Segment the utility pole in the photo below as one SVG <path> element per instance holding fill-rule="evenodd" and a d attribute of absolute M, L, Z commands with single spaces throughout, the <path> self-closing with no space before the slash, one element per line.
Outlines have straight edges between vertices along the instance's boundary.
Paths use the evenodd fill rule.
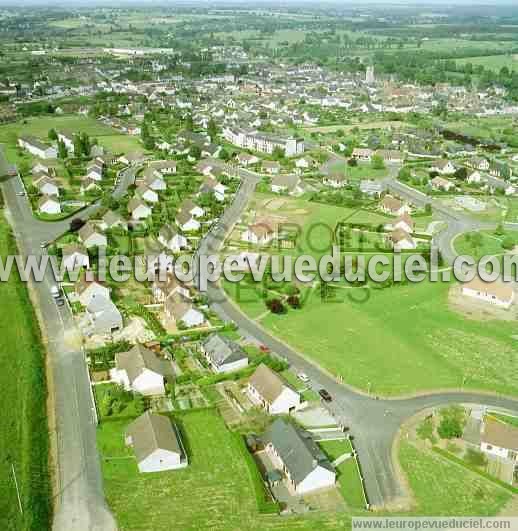
<path fill-rule="evenodd" d="M 23 516 L 23 511 L 20 494 L 16 475 L 14 465 L 11 461 L 11 465 L 13 477 L 16 489 L 18 501 L 19 508 L 20 514 L 22 514 Z"/>

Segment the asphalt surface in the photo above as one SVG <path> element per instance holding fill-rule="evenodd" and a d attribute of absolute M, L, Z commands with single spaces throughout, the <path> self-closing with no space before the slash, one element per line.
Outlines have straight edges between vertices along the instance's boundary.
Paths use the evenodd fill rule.
<path fill-rule="evenodd" d="M 58 307 L 50 293 L 50 286 L 57 284 L 49 269 L 43 283 L 31 282 L 39 313 L 43 321 L 43 333 L 47 340 L 48 360 L 52 373 L 55 415 L 55 431 L 51 432 L 51 437 L 55 437 L 57 449 L 56 478 L 58 486 L 58 496 L 56 502 L 53 529 L 60 531 L 108 530 L 116 529 L 116 524 L 105 502 L 99 456 L 96 443 L 96 428 L 86 363 L 81 348 L 81 337 L 68 306 Z M 32 255 L 41 256 L 45 251 L 41 246 L 42 242 L 51 241 L 68 231 L 71 218 L 55 222 L 41 221 L 34 217 L 20 178 L 14 177 L 2 184 L 9 220 L 15 234 L 20 252 L 24 256 Z M 114 197 L 122 197 L 134 180 L 137 168 L 129 168 L 122 171 L 113 193 Z M 97 202 L 72 217 L 87 220 L 99 207 Z"/>
<path fill-rule="evenodd" d="M 455 403 L 481 404 L 518 412 L 518 400 L 503 397 L 467 392 L 454 392 L 430 394 L 406 399 L 379 399 L 360 392 L 339 381 L 321 369 L 306 356 L 274 337 L 256 322 L 245 315 L 235 304 L 231 302 L 218 284 L 210 283 L 207 292 L 211 307 L 222 319 L 236 323 L 241 333 L 246 337 L 268 347 L 271 351 L 289 362 L 296 370 L 307 374 L 315 391 L 324 388 L 332 395 L 332 402 L 324 404 L 344 426 L 348 427 L 353 437 L 358 454 L 366 491 L 370 505 L 380 507 L 395 503 L 406 494 L 393 467 L 392 452 L 394 439 L 401 425 L 412 416 L 426 408 Z M 226 235 L 230 232 L 246 207 L 259 180 L 258 176 L 240 169 L 241 185 L 232 204 L 226 211 L 217 227 L 200 244 L 200 253 L 214 254 L 219 251 Z M 450 241 L 455 235 L 480 225 L 460 218 L 454 213 L 444 209 L 443 216 L 449 223 L 444 238 L 437 242 L 447 259 L 455 255 Z M 425 196 L 412 195 L 414 191 L 405 187 L 396 191 L 420 206 L 431 200 Z M 392 177 L 390 183 L 393 190 L 400 188 Z M 397 168 L 391 168 L 391 175 L 397 173 Z M 452 251 L 446 253 L 442 246 Z"/>

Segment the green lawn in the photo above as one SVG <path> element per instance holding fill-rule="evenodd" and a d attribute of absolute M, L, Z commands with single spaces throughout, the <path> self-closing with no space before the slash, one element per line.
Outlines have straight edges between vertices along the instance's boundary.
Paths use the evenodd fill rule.
<path fill-rule="evenodd" d="M 189 465 L 185 469 L 159 473 L 139 474 L 131 451 L 123 445 L 123 432 L 129 421 L 107 421 L 98 428 L 98 444 L 102 459 L 105 493 L 109 504 L 117 519 L 119 530 L 138 529 L 169 530 L 173 528 L 180 530 L 240 531 L 244 529 L 312 530 L 317 528 L 331 530 L 350 528 L 350 515 L 341 513 L 331 514 L 320 513 L 303 517 L 277 517 L 273 515 L 262 515 L 258 512 L 250 471 L 238 446 L 236 435 L 229 432 L 218 414 L 212 410 L 200 410 L 177 416 L 188 453 Z"/>
<path fill-rule="evenodd" d="M 55 115 L 57 116 L 34 117 L 28 118 L 23 121 L 0 126 L 0 142 L 7 142 L 13 133 L 17 135 L 33 135 L 41 138 L 45 141 L 48 137 L 48 131 L 52 128 L 59 130 L 61 129 L 73 132 L 83 132 L 93 137 L 99 137 L 107 135 L 112 135 L 116 133 L 114 129 L 101 123 L 93 118 L 77 115 Z"/>
<path fill-rule="evenodd" d="M 459 64 L 465 64 L 470 63 L 474 66 L 482 65 L 484 68 L 498 72 L 504 67 L 507 67 L 510 71 L 514 70 L 518 71 L 518 60 L 514 54 L 514 56 L 508 55 L 495 55 L 491 56 L 469 57 L 455 60 Z"/>
<path fill-rule="evenodd" d="M 12 275 L 10 281 L 0 283 L 3 310 L 0 319 L 0 385 L 3 405 L 0 417 L 0 459 L 3 467 L 0 476 L 0 510 L 5 529 L 47 529 L 50 519 L 50 485 L 48 465 L 48 435 L 46 411 L 46 386 L 44 352 L 36 319 L 25 285 Z M 9 254 L 16 254 L 15 244 L 2 212 L 0 219 L 0 252 L 3 258 Z M 14 464 L 22 499 L 23 517 L 19 514 L 17 498 L 10 463 Z"/>
<path fill-rule="evenodd" d="M 438 456 L 422 452 L 407 442 L 403 442 L 400 451 L 400 460 L 415 496 L 417 505 L 413 512 L 420 515 L 441 516 L 467 515 L 480 516 L 495 516 L 510 499 L 511 495 L 508 491 L 458 465 L 450 463 Z"/>
<path fill-rule="evenodd" d="M 365 288 L 335 289 L 335 298 L 330 301 L 322 300 L 318 289 L 313 291 L 301 310 L 290 310 L 284 315 L 265 314 L 261 320 L 261 325 L 334 374 L 341 375 L 348 384 L 378 394 L 394 395 L 438 388 L 456 388 L 461 386 L 464 378 L 464 386 L 514 394 L 518 393 L 518 368 L 514 362 L 516 343 L 512 336 L 516 333 L 513 322 L 469 320 L 448 309 L 447 298 L 449 284 L 423 282 L 384 289 Z M 238 301 L 243 311 L 253 317 L 264 314 L 266 309 L 256 290 L 225 282 L 224 286 L 231 298 Z"/>
<path fill-rule="evenodd" d="M 123 153 L 127 153 L 135 151 L 143 151 L 143 147 L 139 140 L 139 137 L 122 134 L 107 134 L 98 138 L 99 144 L 109 151 L 116 154 Z"/>
<path fill-rule="evenodd" d="M 363 487 L 356 463 L 355 458 L 349 458 L 337 467 L 337 480 L 339 484 L 340 490 L 344 499 L 351 508 L 357 509 L 361 509 L 365 507 L 365 502 L 363 492 Z M 329 458 L 333 461 L 345 453 L 352 453 L 352 446 L 349 440 L 341 441 L 325 441 L 318 443 Z"/>
<path fill-rule="evenodd" d="M 473 256 L 476 260 L 486 255 L 501 255 L 507 252 L 502 245 L 505 238 L 510 238 L 518 245 L 518 232 L 513 232 L 509 231 L 502 235 L 498 235 L 491 231 L 480 231 L 476 232 L 470 232 L 462 234 L 454 240 L 454 246 L 457 254 Z"/>

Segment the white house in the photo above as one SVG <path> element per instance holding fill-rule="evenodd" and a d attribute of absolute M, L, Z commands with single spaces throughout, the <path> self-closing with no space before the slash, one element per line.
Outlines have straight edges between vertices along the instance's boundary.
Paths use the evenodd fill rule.
<path fill-rule="evenodd" d="M 123 325 L 123 321 L 122 316 L 114 303 L 108 298 L 100 294 L 93 294 L 91 298 L 90 302 L 86 308 L 85 321 L 82 327 L 84 333 L 89 336 L 94 334 L 99 335 L 110 335 L 114 332 L 122 329 Z"/>
<path fill-rule="evenodd" d="M 170 250 L 174 252 L 178 252 L 188 246 L 188 242 L 186 238 L 181 234 L 173 227 L 169 225 L 164 225 L 160 230 L 158 236 L 158 241 L 165 247 Z"/>
<path fill-rule="evenodd" d="M 169 417 L 153 413 L 148 410 L 129 425 L 125 433 L 125 444 L 132 447 L 136 458 L 138 468 L 141 473 L 158 472 L 185 468 L 188 464 L 188 458 L 178 430 Z"/>
<path fill-rule="evenodd" d="M 484 282 L 477 274 L 470 282 L 463 283 L 462 288 L 462 294 L 503 308 L 509 308 L 513 302 L 515 297 L 513 286 L 508 282 L 504 282 L 501 280 L 497 280 L 493 282 Z"/>
<path fill-rule="evenodd" d="M 33 155 L 38 157 L 42 159 L 57 158 L 58 154 L 56 148 L 42 142 L 35 137 L 27 136 L 21 136 L 18 140 L 18 145 Z"/>
<path fill-rule="evenodd" d="M 39 212 L 49 214 L 61 214 L 61 206 L 59 201 L 53 196 L 43 196 L 38 202 L 38 208 Z"/>
<path fill-rule="evenodd" d="M 141 184 L 136 191 L 136 196 L 142 199 L 147 202 L 152 203 L 157 203 L 159 199 L 158 195 L 156 191 L 150 188 L 145 184 Z"/>
<path fill-rule="evenodd" d="M 82 245 L 74 244 L 69 245 L 65 245 L 62 250 L 62 258 L 63 266 L 67 271 L 71 271 L 77 268 L 85 267 L 90 268 L 89 257 L 88 253 Z"/>
<path fill-rule="evenodd" d="M 201 344 L 201 349 L 204 354 L 207 361 L 214 372 L 219 373 L 225 373 L 235 371 L 243 368 L 248 365 L 248 356 L 244 350 L 237 344 L 226 337 L 217 333 L 213 333 Z"/>
<path fill-rule="evenodd" d="M 91 222 L 87 222 L 78 232 L 79 241 L 84 245 L 87 249 L 91 247 L 107 247 L 107 237 Z"/>
<path fill-rule="evenodd" d="M 300 406 L 301 398 L 299 394 L 286 384 L 283 381 L 277 374 L 264 364 L 260 364 L 249 380 L 247 388 L 247 392 L 252 401 L 262 407 L 270 414 L 287 414 L 295 410 Z"/>
<path fill-rule="evenodd" d="M 415 249 L 417 245 L 415 241 L 409 233 L 404 230 L 400 228 L 397 228 L 391 232 L 388 239 L 392 242 L 393 248 L 396 251 Z"/>
<path fill-rule="evenodd" d="M 481 434 L 480 450 L 486 454 L 507 460 L 514 461 L 518 467 L 518 428 L 503 422 L 493 417 L 486 415 L 482 423 Z"/>
<path fill-rule="evenodd" d="M 273 239 L 275 235 L 274 231 L 267 223 L 263 222 L 259 222 L 249 226 L 246 231 L 241 234 L 241 240 L 252 244 L 261 245 L 266 245 L 270 243 Z"/>
<path fill-rule="evenodd" d="M 270 427 L 261 438 L 265 445 L 265 449 L 276 468 L 283 473 L 285 484 L 292 494 L 302 495 L 322 489 L 333 487 L 336 481 L 336 473 L 332 464 L 308 432 L 306 432 L 280 417 Z"/>
<path fill-rule="evenodd" d="M 408 214 L 411 212 L 411 208 L 408 204 L 404 203 L 400 200 L 389 195 L 386 195 L 383 199 L 380 204 L 380 209 L 385 213 L 393 215 L 400 216 L 406 213 Z"/>
<path fill-rule="evenodd" d="M 455 165 L 450 161 L 445 159 L 441 159 L 434 162 L 431 167 L 430 170 L 434 172 L 444 175 L 452 175 L 455 173 L 456 169 Z"/>
<path fill-rule="evenodd" d="M 145 219 L 151 216 L 152 212 L 151 208 L 142 200 L 138 198 L 132 198 L 128 203 L 128 210 L 133 220 L 138 220 Z"/>
<path fill-rule="evenodd" d="M 437 190 L 442 190 L 448 192 L 453 188 L 456 186 L 453 182 L 438 176 L 435 176 L 430 182 L 433 188 Z"/>
<path fill-rule="evenodd" d="M 53 179 L 47 176 L 44 176 L 34 181 L 34 184 L 38 189 L 41 194 L 45 196 L 52 196 L 59 197 L 60 193 L 58 183 Z"/>
<path fill-rule="evenodd" d="M 176 223 L 181 230 L 185 232 L 198 231 L 202 225 L 200 223 L 193 215 L 186 211 L 180 211 L 176 214 L 175 221 Z"/>
<path fill-rule="evenodd" d="M 126 352 L 120 352 L 115 355 L 115 368 L 110 370 L 110 379 L 125 387 L 125 389 L 134 391 L 146 396 L 159 395 L 165 394 L 165 383 L 168 378 L 172 378 L 174 374 L 171 363 L 165 359 L 161 359 L 152 351 L 137 343 L 132 349 Z"/>
<path fill-rule="evenodd" d="M 195 308 L 191 302 L 180 294 L 177 293 L 167 298 L 164 304 L 164 312 L 167 319 L 169 319 L 175 323 L 188 328 L 200 326 L 204 324 L 205 320 L 204 314 Z"/>
<path fill-rule="evenodd" d="M 102 296 L 108 299 L 110 298 L 110 289 L 96 280 L 88 281 L 84 275 L 75 285 L 75 292 L 82 306 L 88 306 L 92 300 L 96 296 Z"/>

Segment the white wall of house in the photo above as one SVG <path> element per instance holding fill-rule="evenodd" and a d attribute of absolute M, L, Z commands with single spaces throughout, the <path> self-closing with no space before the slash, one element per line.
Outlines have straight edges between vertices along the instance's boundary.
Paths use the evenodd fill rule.
<path fill-rule="evenodd" d="M 201 225 L 200 224 L 196 219 L 193 218 L 188 221 L 179 227 L 184 231 L 187 232 L 191 231 L 195 231 L 199 230 Z"/>
<path fill-rule="evenodd" d="M 298 408 L 300 405 L 300 395 L 286 386 L 283 391 L 269 407 L 269 412 L 272 414 L 284 414 L 289 413 L 291 408 Z"/>
<path fill-rule="evenodd" d="M 132 211 L 132 218 L 135 220 L 145 219 L 150 216 L 152 212 L 150 208 L 145 206 L 146 205 L 140 205 Z"/>
<path fill-rule="evenodd" d="M 90 285 L 80 294 L 79 299 L 80 303 L 84 306 L 88 306 L 90 303 L 93 297 L 101 296 L 107 299 L 111 298 L 110 297 L 110 290 L 106 287 L 96 283 Z"/>
<path fill-rule="evenodd" d="M 40 212 L 50 214 L 57 214 L 61 213 L 61 206 L 59 202 L 55 201 L 47 201 L 41 205 L 39 209 Z"/>
<path fill-rule="evenodd" d="M 139 471 L 144 473 L 155 472 L 184 468 L 188 465 L 185 459 L 182 463 L 180 454 L 162 449 L 157 449 L 145 459 L 139 462 L 138 465 Z"/>
<path fill-rule="evenodd" d="M 248 358 L 246 358 L 229 363 L 225 363 L 219 366 L 215 366 L 210 362 L 210 358 L 207 357 L 207 359 L 211 365 L 214 371 L 218 373 L 227 373 L 239 370 L 244 368 L 248 366 Z"/>
<path fill-rule="evenodd" d="M 101 246 L 107 246 L 107 240 L 106 236 L 100 233 L 94 233 L 86 239 L 83 243 L 85 247 L 90 248 L 88 247 Z"/>
<path fill-rule="evenodd" d="M 89 256 L 77 253 L 72 254 L 63 258 L 63 265 L 66 269 L 66 270 L 70 271 L 77 267 L 83 267 L 90 268 L 89 260 Z"/>
<path fill-rule="evenodd" d="M 463 294 L 483 301 L 497 306 L 505 308 L 509 308 L 514 300 L 514 291 L 510 300 L 502 300 L 495 296 L 487 292 L 483 292 L 472 289 L 466 286 L 462 286 L 462 292 Z"/>
<path fill-rule="evenodd" d="M 482 452 L 491 455 L 506 459 L 509 457 L 510 449 L 502 448 L 497 446 L 491 445 L 486 442 L 481 442 L 480 448 Z"/>
<path fill-rule="evenodd" d="M 191 307 L 181 319 L 181 320 L 188 328 L 202 325 L 204 323 L 205 319 L 203 314 L 197 310 Z"/>
<path fill-rule="evenodd" d="M 317 466 L 304 480 L 297 485 L 295 489 L 298 494 L 304 494 L 319 489 L 332 487 L 335 483 L 336 479 L 336 474 L 326 468 L 319 466 Z"/>
<path fill-rule="evenodd" d="M 146 396 L 151 395 L 161 395 L 165 394 L 164 377 L 159 374 L 148 369 L 144 369 L 139 376 L 135 378 L 131 384 L 132 389 Z"/>

